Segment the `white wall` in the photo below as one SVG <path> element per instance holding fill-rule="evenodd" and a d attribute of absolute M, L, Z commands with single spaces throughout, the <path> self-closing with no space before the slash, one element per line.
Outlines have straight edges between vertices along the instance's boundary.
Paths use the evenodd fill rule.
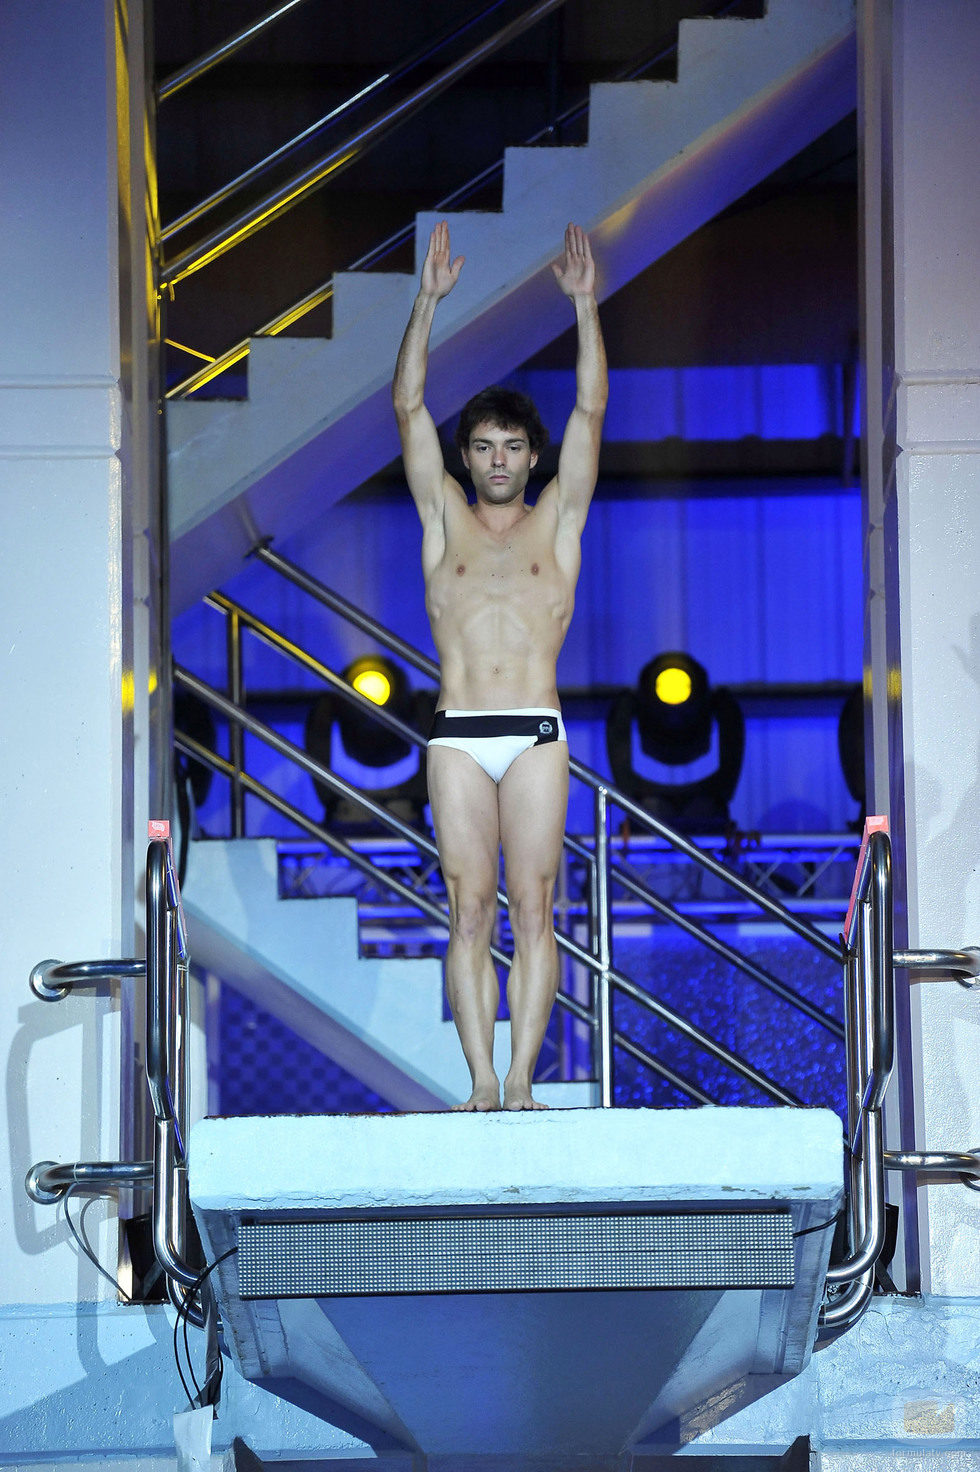
<path fill-rule="evenodd" d="M 912 946 L 959 946 L 980 940 L 980 836 L 980 587 L 976 575 L 980 525 L 980 288 L 977 269 L 980 199 L 975 186 L 980 132 L 980 14 L 972 0 L 895 0 L 894 8 L 867 1 L 863 16 L 867 307 L 868 319 L 870 598 L 867 621 L 876 723 L 876 806 L 892 815 L 901 906 L 898 925 Z M 980 999 L 950 981 L 935 986 L 912 981 L 910 1016 L 913 1067 L 906 1076 L 905 1143 L 932 1150 L 973 1148 L 980 1138 L 976 1061 L 980 1047 Z M 926 1286 L 943 1295 L 980 1295 L 980 1196 L 957 1185 L 919 1189 L 925 1208 Z"/>
<path fill-rule="evenodd" d="M 0 441 L 3 636 L 0 642 L 0 727 L 6 779 L 0 842 L 0 926 L 3 976 L 0 1039 L 5 1081 L 5 1127 L 0 1133 L 0 1249 L 3 1303 L 39 1304 L 98 1297 L 108 1290 L 78 1258 L 58 1213 L 29 1205 L 21 1183 L 34 1160 L 113 1159 L 119 1157 L 120 1015 L 118 992 L 51 1005 L 33 1000 L 26 983 L 32 965 L 46 956 L 67 960 L 143 953 L 134 929 L 134 874 L 145 826 L 149 764 L 149 516 L 145 250 L 143 241 L 142 6 L 129 6 L 136 120 L 131 158 L 126 77 L 116 78 L 115 6 L 108 0 L 9 0 L 0 10 L 0 145 L 3 151 L 4 227 L 0 240 Z M 93 1233 L 109 1263 L 114 1260 L 115 1234 L 107 1228 Z M 124 167 L 117 170 L 117 103 Z M 104 1213 L 100 1204 L 87 1215 L 91 1228 Z"/>

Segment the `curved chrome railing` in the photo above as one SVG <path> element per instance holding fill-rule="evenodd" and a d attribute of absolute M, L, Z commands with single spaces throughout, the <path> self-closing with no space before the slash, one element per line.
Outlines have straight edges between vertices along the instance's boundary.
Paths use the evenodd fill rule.
<path fill-rule="evenodd" d="M 980 1150 L 963 1152 L 890 1151 L 884 1148 L 882 1108 L 894 1065 L 895 1044 L 894 970 L 911 969 L 938 979 L 954 978 L 971 987 L 980 975 L 980 949 L 946 950 L 896 950 L 893 945 L 892 915 L 891 846 L 884 820 L 875 818 L 866 824 L 844 931 L 846 1025 L 847 1031 L 849 1176 L 847 1256 L 829 1267 L 826 1281 L 829 1288 L 844 1291 L 824 1306 L 820 1321 L 823 1333 L 838 1333 L 852 1326 L 866 1309 L 873 1291 L 875 1265 L 883 1249 L 886 1235 L 885 1180 L 886 1171 L 913 1171 L 934 1178 L 957 1179 L 974 1189 L 980 1189 Z"/>
<path fill-rule="evenodd" d="M 909 969 L 921 974 L 920 979 L 945 981 L 950 976 L 965 988 L 972 989 L 980 986 L 980 948 L 968 947 L 961 950 L 936 950 L 920 949 L 894 952 L 893 963 L 897 968 Z"/>
<path fill-rule="evenodd" d="M 74 991 L 89 990 L 110 979 L 145 977 L 147 989 L 145 1049 L 147 1083 L 154 1114 L 154 1153 L 151 1161 L 36 1163 L 28 1172 L 25 1184 L 28 1195 L 39 1204 L 55 1204 L 70 1187 L 101 1195 L 123 1188 L 152 1191 L 152 1232 L 155 1255 L 168 1280 L 172 1297 L 178 1302 L 180 1291 L 195 1285 L 201 1268 L 188 1262 L 186 1158 L 184 1126 L 186 1107 L 186 1059 L 183 1043 L 187 1027 L 186 983 L 190 959 L 177 879 L 168 838 L 152 838 L 148 844 L 146 866 L 146 960 L 131 959 L 64 963 L 51 959 L 40 963 L 31 972 L 30 985 L 35 996 L 44 1001 L 59 1001 Z M 193 1305 L 189 1311 L 193 1322 L 201 1321 Z"/>

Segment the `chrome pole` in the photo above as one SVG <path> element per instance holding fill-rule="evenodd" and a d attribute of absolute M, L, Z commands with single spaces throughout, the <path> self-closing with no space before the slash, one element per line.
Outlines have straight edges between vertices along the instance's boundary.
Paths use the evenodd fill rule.
<path fill-rule="evenodd" d="M 882 833 L 872 837 L 872 887 L 873 901 L 871 923 L 872 986 L 869 998 L 870 1024 L 870 1085 L 867 1105 L 869 1109 L 881 1109 L 890 1079 L 894 1061 L 894 996 L 893 917 L 891 883 L 890 844 Z"/>
<path fill-rule="evenodd" d="M 157 1119 L 173 1117 L 173 1101 L 169 1076 L 169 1036 L 168 1017 L 169 1003 L 168 972 L 171 956 L 168 916 L 166 904 L 165 842 L 158 840 L 150 843 L 147 857 L 146 890 L 146 922 L 147 976 L 145 1062 L 147 1081 L 154 1114 Z"/>
<path fill-rule="evenodd" d="M 152 1185 L 152 1161 L 104 1162 L 75 1162 L 65 1164 L 43 1160 L 31 1167 L 25 1178 L 25 1188 L 29 1197 L 39 1204 L 55 1204 L 70 1187 L 95 1194 L 105 1194 L 112 1189 L 149 1189 Z"/>
<path fill-rule="evenodd" d="M 826 1279 L 831 1284 L 853 1281 L 874 1265 L 884 1246 L 886 1227 L 881 1112 L 877 1109 L 865 1112 L 862 1133 L 860 1162 L 853 1162 L 852 1179 L 852 1199 L 856 1208 L 852 1213 L 852 1248 L 845 1260 L 828 1268 Z"/>
<path fill-rule="evenodd" d="M 612 1000 L 610 972 L 612 962 L 609 875 L 609 835 L 607 789 L 601 786 L 596 789 L 594 805 L 595 839 L 595 953 L 600 968 L 596 976 L 596 1000 L 597 1034 L 596 1039 L 597 1071 L 600 1088 L 600 1103 L 603 1108 L 613 1107 L 614 1074 Z"/>
<path fill-rule="evenodd" d="M 873 1268 L 868 1268 L 863 1275 L 850 1284 L 847 1290 L 835 1301 L 821 1309 L 819 1317 L 819 1331 L 841 1332 L 853 1326 L 863 1314 L 871 1300 L 873 1291 L 874 1275 Z"/>
<path fill-rule="evenodd" d="M 244 767 L 244 732 L 237 720 L 229 719 L 230 756 L 234 770 L 231 788 L 231 825 L 233 838 L 245 837 L 245 796 L 240 777 Z M 244 690 L 241 638 L 241 616 L 237 609 L 226 610 L 227 622 L 226 626 L 227 646 L 228 691 L 231 703 L 239 710 L 243 706 Z"/>
<path fill-rule="evenodd" d="M 919 980 L 944 981 L 951 975 L 963 986 L 970 989 L 980 986 L 980 948 L 967 947 L 960 950 L 919 949 L 909 950 L 897 950 L 893 952 L 893 967 L 910 969 L 919 973 Z"/>
<path fill-rule="evenodd" d="M 155 1126 L 153 1173 L 153 1212 L 152 1231 L 155 1255 L 168 1276 L 185 1286 L 192 1286 L 200 1273 L 188 1265 L 183 1256 L 184 1203 L 183 1198 L 184 1174 L 177 1161 L 177 1132 L 174 1120 L 156 1119 Z"/>
<path fill-rule="evenodd" d="M 154 1129 L 152 1229 L 155 1255 L 167 1274 L 187 1287 L 195 1282 L 198 1273 L 185 1262 L 186 1214 L 185 1146 L 182 1131 L 182 1078 L 184 1069 L 183 1022 L 175 1010 L 182 1001 L 179 971 L 185 961 L 179 954 L 178 919 L 169 879 L 170 854 L 166 841 L 158 840 L 149 844 L 147 863 L 146 925 L 147 931 L 147 1029 L 145 1049 L 148 1085 L 155 1115 Z"/>

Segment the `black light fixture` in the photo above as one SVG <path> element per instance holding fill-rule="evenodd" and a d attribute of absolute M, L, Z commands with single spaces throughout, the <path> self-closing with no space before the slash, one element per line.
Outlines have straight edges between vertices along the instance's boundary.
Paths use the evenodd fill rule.
<path fill-rule="evenodd" d="M 327 693 L 317 698 L 309 713 L 305 729 L 306 752 L 349 783 L 362 789 L 377 803 L 407 823 L 420 823 L 427 799 L 424 750 L 339 695 Z M 430 691 L 412 691 L 403 668 L 385 656 L 364 655 L 354 660 L 343 672 L 343 679 L 372 703 L 391 712 L 403 722 L 424 734 L 430 725 L 435 702 Z M 314 779 L 314 787 L 324 809 L 324 822 L 356 832 L 379 831 L 381 827 L 360 804 L 336 794 L 327 785 Z"/>
<path fill-rule="evenodd" d="M 607 718 L 607 749 L 615 783 L 634 801 L 667 824 L 687 833 L 723 832 L 730 824 L 729 805 L 736 789 L 744 755 L 744 716 L 734 696 L 724 687 L 712 689 L 705 668 L 689 655 L 670 650 L 649 661 L 641 670 L 635 690 L 623 691 L 613 702 Z M 639 773 L 635 768 L 634 734 L 642 755 L 665 770 L 661 779 Z M 684 767 L 698 767 L 685 779 Z"/>
<path fill-rule="evenodd" d="M 213 770 L 202 761 L 181 751 L 175 744 L 173 757 L 174 771 L 174 790 L 179 841 L 177 856 L 179 884 L 183 884 L 186 874 L 189 839 L 199 835 L 197 812 L 204 805 L 212 785 Z M 216 725 L 212 709 L 193 692 L 178 688 L 173 692 L 173 723 L 175 732 L 192 738 L 207 750 L 215 751 L 217 742 Z"/>
<path fill-rule="evenodd" d="M 852 829 L 859 832 L 863 829 L 866 812 L 865 751 L 865 706 L 863 685 L 857 683 L 845 700 L 840 713 L 838 724 L 838 750 L 845 782 L 850 795 L 859 805 L 859 814 L 847 825 Z"/>
<path fill-rule="evenodd" d="M 179 688 L 173 693 L 173 718 L 174 730 L 194 739 L 201 745 L 213 752 L 216 745 L 216 725 L 212 710 L 202 699 L 192 692 Z M 213 770 L 203 762 L 175 748 L 174 755 L 174 772 L 178 803 L 185 802 L 189 812 L 204 805 L 212 784 Z"/>

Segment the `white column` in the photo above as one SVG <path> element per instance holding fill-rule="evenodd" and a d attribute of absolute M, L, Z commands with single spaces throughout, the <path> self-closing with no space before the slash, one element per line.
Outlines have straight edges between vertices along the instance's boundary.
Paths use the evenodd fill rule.
<path fill-rule="evenodd" d="M 980 304 L 980 98 L 980 11 L 973 0 L 867 0 L 864 6 L 865 244 L 868 369 L 869 657 L 874 712 L 874 805 L 890 814 L 895 841 L 900 937 L 906 927 L 910 946 L 956 947 L 980 943 Z M 912 982 L 911 997 L 916 1145 L 933 1150 L 971 1148 L 980 1144 L 980 998 L 949 981 L 938 985 Z M 980 1295 L 980 1195 L 955 1184 L 922 1189 L 925 1287 L 943 1295 Z"/>
<path fill-rule="evenodd" d="M 0 140 L 4 199 L 0 249 L 0 546 L 4 572 L 0 584 L 0 736 L 5 786 L 0 824 L 0 920 L 3 966 L 0 1043 L 7 1095 L 0 1149 L 0 1305 L 67 1302 L 111 1292 L 75 1254 L 60 1214 L 30 1205 L 21 1187 L 26 1168 L 37 1160 L 114 1159 L 120 1152 L 120 1004 L 117 990 L 49 1005 L 32 999 L 26 984 L 31 965 L 46 956 L 66 960 L 142 954 L 142 940 L 134 932 L 134 879 L 145 829 L 151 759 L 150 688 L 158 683 L 151 647 L 150 569 L 155 555 L 146 323 L 154 315 L 147 291 L 144 202 L 142 5 L 93 0 L 5 0 L 0 9 Z M 114 1265 L 114 1232 L 94 1232 L 111 1270 Z"/>

